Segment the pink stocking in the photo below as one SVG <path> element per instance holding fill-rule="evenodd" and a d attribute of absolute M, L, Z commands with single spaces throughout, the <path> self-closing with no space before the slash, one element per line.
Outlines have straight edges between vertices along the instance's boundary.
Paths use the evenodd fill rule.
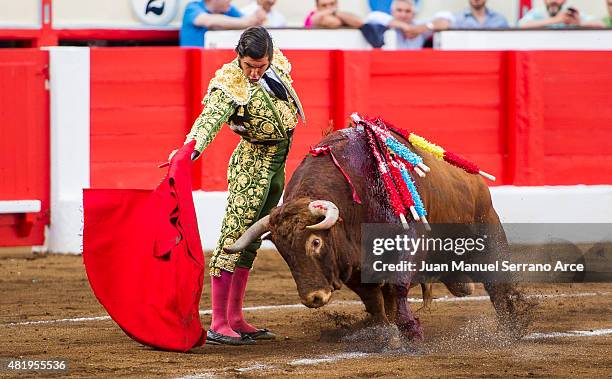
<path fill-rule="evenodd" d="M 251 333 L 259 330 L 248 323 L 244 319 L 242 308 L 247 284 L 250 271 L 248 268 L 236 267 L 234 271 L 229 300 L 228 313 L 229 324 L 234 331 L 241 332 Z"/>
<path fill-rule="evenodd" d="M 218 277 L 213 276 L 211 281 L 212 301 L 212 317 L 210 330 L 227 336 L 236 337 L 240 336 L 232 330 L 228 321 L 228 305 L 233 277 L 232 273 L 222 270 L 221 271 L 221 275 Z"/>

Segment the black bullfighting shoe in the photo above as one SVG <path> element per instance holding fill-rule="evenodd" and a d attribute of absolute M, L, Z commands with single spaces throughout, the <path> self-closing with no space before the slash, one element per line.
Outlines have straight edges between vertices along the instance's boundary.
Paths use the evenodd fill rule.
<path fill-rule="evenodd" d="M 237 337 L 227 336 L 216 332 L 212 330 L 208 330 L 207 333 L 206 344 L 217 345 L 232 345 L 236 346 L 243 345 L 252 345 L 257 344 L 255 340 L 247 336 L 241 335 L 241 337 Z"/>
<path fill-rule="evenodd" d="M 257 331 L 253 332 L 238 332 L 241 336 L 255 340 L 272 340 L 276 339 L 276 335 L 268 330 L 268 329 L 263 328 L 265 329 L 258 329 Z"/>

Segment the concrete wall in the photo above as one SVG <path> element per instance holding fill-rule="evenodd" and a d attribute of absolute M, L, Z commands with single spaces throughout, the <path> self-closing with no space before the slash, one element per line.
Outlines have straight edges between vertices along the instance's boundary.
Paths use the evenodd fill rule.
<path fill-rule="evenodd" d="M 39 0 L 21 0 L 17 1 L 11 0 L 0 0 L 0 28 L 32 28 L 40 26 L 41 5 Z"/>

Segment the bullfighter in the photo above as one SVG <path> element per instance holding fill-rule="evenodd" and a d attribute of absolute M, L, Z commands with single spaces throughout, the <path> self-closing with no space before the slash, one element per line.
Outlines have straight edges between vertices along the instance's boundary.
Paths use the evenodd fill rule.
<path fill-rule="evenodd" d="M 283 192 L 285 177 L 285 165 L 295 127 L 298 123 L 298 116 L 304 120 L 304 113 L 298 97 L 292 86 L 291 64 L 280 50 L 274 48 L 272 38 L 264 27 L 251 27 L 243 32 L 235 49 L 237 56 L 233 61 L 222 66 L 210 82 L 207 93 L 203 100 L 204 109 L 195 122 L 184 143 L 196 140 L 194 159 L 211 143 L 223 125 L 227 123 L 231 129 L 242 137 L 230 159 L 228 169 L 228 203 L 225 211 L 220 238 L 209 263 L 212 280 L 212 321 L 207 336 L 207 343 L 237 345 L 254 344 L 256 339 L 274 339 L 275 335 L 266 329 L 255 328 L 244 320 L 242 309 L 244 296 L 250 271 L 261 243 L 261 238 L 238 253 L 226 253 L 223 248 L 232 245 L 254 223 L 268 214 L 278 203 Z"/>

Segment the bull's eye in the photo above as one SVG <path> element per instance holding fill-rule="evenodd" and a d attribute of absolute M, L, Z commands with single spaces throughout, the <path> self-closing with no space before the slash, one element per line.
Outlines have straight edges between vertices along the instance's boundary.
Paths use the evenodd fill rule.
<path fill-rule="evenodd" d="M 307 255 L 312 256 L 318 256 L 321 254 L 321 250 L 323 246 L 323 241 L 319 237 L 315 235 L 310 235 L 306 242 L 305 248 Z"/>

